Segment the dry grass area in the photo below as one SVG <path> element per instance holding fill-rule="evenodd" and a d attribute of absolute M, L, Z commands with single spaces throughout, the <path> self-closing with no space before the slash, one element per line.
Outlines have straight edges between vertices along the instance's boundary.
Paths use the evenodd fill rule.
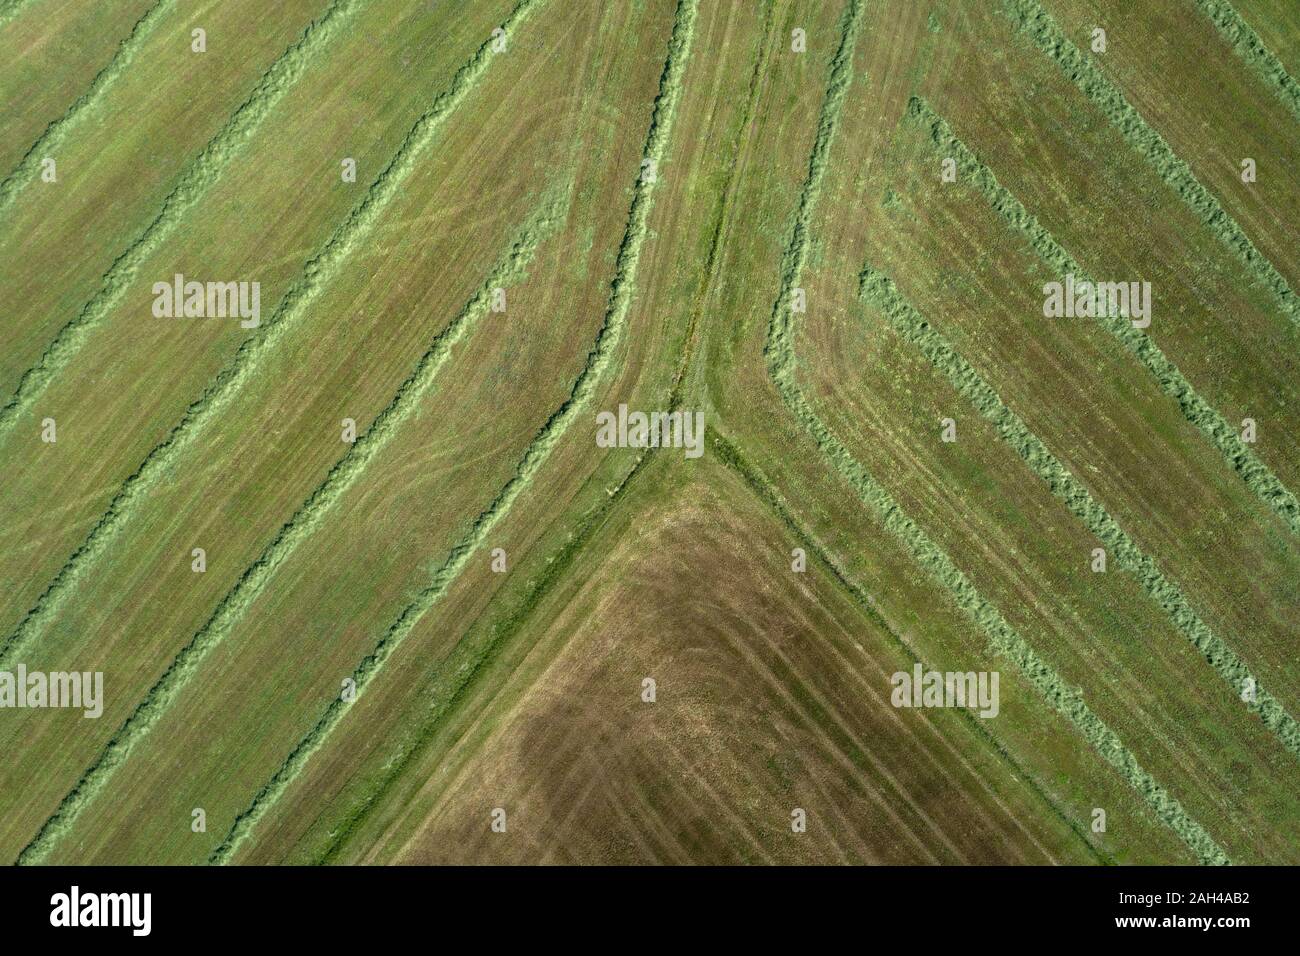
<path fill-rule="evenodd" d="M 933 864 L 1294 863 L 1300 855 L 1300 265 L 1293 227 L 1300 209 L 1300 16 L 1278 0 L 766 0 L 762 3 L 326 0 L 266 4 L 13 0 L 0 4 L 0 217 L 0 395 L 0 672 L 102 672 L 103 714 L 0 703 L 0 859 L 22 863 L 796 863 Z M 1047 285 L 1065 280 L 1151 283 L 1150 325 L 1120 314 L 1046 318 Z M 258 284 L 258 319 L 158 315 L 158 289 L 175 277 Z M 971 706 L 900 706 L 893 685 L 915 669 L 999 676 L 996 716 Z M 620 409 L 702 416 L 698 450 L 600 441 L 600 415 Z"/>

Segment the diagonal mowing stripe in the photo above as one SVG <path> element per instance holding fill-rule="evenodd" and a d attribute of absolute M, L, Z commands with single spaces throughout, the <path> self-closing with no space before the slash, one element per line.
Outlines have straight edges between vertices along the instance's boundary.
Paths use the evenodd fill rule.
<path fill-rule="evenodd" d="M 874 599 L 829 552 L 812 531 L 800 522 L 787 502 L 764 474 L 744 458 L 732 442 L 714 431 L 712 441 L 722 463 L 734 472 L 769 509 L 806 549 L 807 553 L 823 565 L 837 585 L 849 595 L 865 615 L 890 638 L 890 642 L 907 656 L 913 664 L 921 663 L 924 669 L 929 669 L 909 640 L 893 628 L 880 612 Z M 1111 864 L 1114 860 L 1091 842 L 1078 819 L 1071 816 L 1025 767 L 1012 755 L 1003 742 L 990 733 L 982 720 L 966 709 L 960 709 L 959 713 L 965 724 L 1000 758 L 1010 767 L 1014 779 L 1023 783 L 1080 842 L 1098 863 Z"/>
<path fill-rule="evenodd" d="M 1265 81 L 1274 87 L 1277 95 L 1296 117 L 1300 120 L 1300 86 L 1249 25 L 1226 0 L 1195 0 L 1198 7 L 1212 21 L 1240 58 L 1256 71 Z"/>
<path fill-rule="evenodd" d="M 386 205 L 396 196 L 423 152 L 430 146 L 445 119 L 455 110 L 487 68 L 491 58 L 491 38 L 456 72 L 449 89 L 440 94 L 409 130 L 394 156 L 371 184 L 366 193 L 323 246 L 305 263 L 302 276 L 292 285 L 269 320 L 243 342 L 230 363 L 214 378 L 163 440 L 151 450 L 137 469 L 125 480 L 104 513 L 0 649 L 0 668 L 23 651 L 29 641 L 54 617 L 89 566 L 157 481 L 164 480 L 171 461 L 193 442 L 208 421 L 219 420 L 220 412 L 239 392 L 255 371 L 262 356 L 273 350 L 306 313 L 308 308 L 359 244 L 369 235 Z M 506 29 L 518 23 L 534 8 L 546 0 L 519 0 L 506 22 Z"/>
<path fill-rule="evenodd" d="M 9 434 L 21 414 L 25 413 L 54 378 L 67 367 L 133 282 L 139 269 L 187 213 L 213 185 L 275 105 L 308 68 L 313 57 L 337 35 L 356 12 L 370 0 L 334 0 L 325 13 L 308 25 L 301 36 L 267 69 L 251 93 L 202 151 L 187 165 L 156 215 L 142 233 L 119 255 L 102 278 L 100 289 L 57 334 L 34 365 L 25 371 L 14 394 L 0 410 L 0 440 Z"/>
<path fill-rule="evenodd" d="M 1300 502 L 1217 411 L 1203 398 L 1149 335 L 1133 327 L 1129 320 L 1120 316 L 1102 316 L 1097 319 L 1111 334 L 1118 338 L 1152 375 L 1162 392 L 1175 400 L 1184 417 L 1204 434 L 1248 487 L 1286 523 L 1293 533 L 1300 534 Z M 998 214 L 1013 228 L 1024 234 L 1041 259 L 1060 275 L 1071 273 L 1083 281 L 1096 282 L 997 178 L 982 160 L 954 133 L 949 124 L 919 97 L 913 97 L 908 106 L 908 119 L 926 125 L 936 148 L 955 159 L 965 181 L 971 181 Z"/>
<path fill-rule="evenodd" d="M 355 692 L 351 701 L 336 697 L 233 823 L 225 839 L 213 850 L 209 863 L 227 864 L 261 819 L 287 789 L 302 768 L 325 741 L 419 621 L 440 600 L 479 547 L 535 476 L 578 412 L 590 398 L 611 361 L 612 352 L 622 338 L 635 288 L 635 275 L 646 233 L 655 178 L 637 178 L 625 232 L 618 251 L 605 318 L 568 398 L 552 414 L 525 451 L 514 474 L 432 575 L 428 584 L 404 610 L 354 671 Z M 698 0 L 679 0 L 643 155 L 661 167 L 681 92 L 682 77 L 693 39 Z"/>
<path fill-rule="evenodd" d="M 1276 294 L 1284 315 L 1295 325 L 1300 326 L 1300 303 L 1284 278 L 1273 265 L 1255 246 L 1218 200 L 1195 176 L 1186 162 L 1177 156 L 1165 139 L 1152 127 L 1103 74 L 1069 39 L 1037 0 L 1004 0 L 1004 4 L 1019 30 L 1041 51 L 1056 63 L 1065 74 L 1108 119 L 1135 151 L 1153 167 L 1162 179 L 1198 216 L 1207 229 L 1237 254 L 1251 276 Z"/>
<path fill-rule="evenodd" d="M 1255 688 L 1256 700 L 1246 704 L 1295 756 L 1300 757 L 1300 726 L 1281 704 L 1259 685 L 1236 653 L 1199 617 L 1176 584 L 1165 577 L 1153 559 L 1144 553 L 1089 491 L 1004 402 L 998 394 L 927 320 L 904 298 L 890 278 L 866 264 L 860 276 L 860 297 L 880 309 L 903 338 L 915 345 L 939 372 L 997 429 L 999 435 L 1018 454 L 1087 529 L 1106 545 L 1118 565 L 1133 574 L 1148 595 L 1165 610 L 1173 624 L 1227 683 L 1236 699 L 1248 685 Z"/>
<path fill-rule="evenodd" d="M 1072 722 L 1084 737 L 1139 793 L 1157 817 L 1179 836 L 1204 863 L 1223 864 L 1230 860 L 1212 838 L 1138 762 L 1119 737 L 1089 708 L 1078 691 L 1068 686 L 975 588 L 947 554 L 903 511 L 892 497 L 832 434 L 807 402 L 796 379 L 797 362 L 793 341 L 793 309 L 788 307 L 807 260 L 811 218 L 826 167 L 841 107 L 851 82 L 852 52 L 861 0 L 850 0 L 841 45 L 835 57 L 791 237 L 783 254 L 780 287 L 772 309 L 765 349 L 769 374 L 788 408 L 814 441 L 817 449 L 924 569 L 950 592 L 955 604 L 987 633 L 995 649 L 1017 666 L 1051 706 Z"/>
<path fill-rule="evenodd" d="M 0 184 L 0 217 L 4 214 L 22 188 L 33 176 L 42 158 L 61 144 L 69 128 L 84 114 L 98 104 L 104 93 L 130 65 L 157 23 L 174 5 L 174 0 L 159 0 L 139 18 L 126 38 L 121 41 L 109 63 L 95 75 L 90 85 L 68 108 L 63 115 L 50 122 L 41 135 L 26 152 L 16 167 Z"/>
<path fill-rule="evenodd" d="M 561 220 L 566 204 L 551 198 L 531 215 L 516 242 L 474 296 L 439 334 L 388 403 L 283 526 L 252 565 L 247 568 L 201 628 L 180 651 L 51 816 L 19 856 L 19 863 L 38 863 L 70 829 L 82 811 L 101 792 L 138 743 L 146 737 L 196 673 L 211 650 L 223 641 L 299 544 L 313 534 L 329 512 L 397 433 L 431 390 L 453 347 L 474 329 L 491 304 L 494 289 L 520 281 L 538 246 Z"/>

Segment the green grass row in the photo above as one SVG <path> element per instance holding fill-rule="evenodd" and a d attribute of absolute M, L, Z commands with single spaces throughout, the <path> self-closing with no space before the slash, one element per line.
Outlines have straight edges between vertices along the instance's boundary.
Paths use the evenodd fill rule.
<path fill-rule="evenodd" d="M 1222 455 L 1251 491 L 1267 504 L 1296 534 L 1300 534 L 1300 500 L 1241 439 L 1237 431 L 1198 392 L 1150 336 L 1135 327 L 1123 316 L 1101 316 L 1096 320 L 1127 347 L 1155 379 L 1162 392 L 1174 399 L 1186 420 L 1198 428 Z M 1008 224 L 1025 236 L 1034 250 L 1053 271 L 1063 276 L 1072 272 L 1079 281 L 1096 282 L 1073 256 L 1069 254 L 1008 189 L 1001 185 L 987 165 L 955 134 L 948 122 L 920 97 L 911 97 L 906 117 L 926 129 L 937 152 L 955 160 L 961 179 L 970 182 Z"/>
<path fill-rule="evenodd" d="M 101 289 L 85 304 L 77 316 L 62 327 L 34 365 L 22 374 L 16 392 L 0 410 L 0 437 L 6 435 L 48 385 L 70 362 L 83 346 L 92 330 L 104 320 L 134 281 L 139 269 L 195 204 L 216 183 L 234 156 L 243 148 L 280 99 L 311 64 L 321 49 L 343 30 L 367 0 L 335 0 L 322 15 L 307 26 L 302 35 L 267 69 L 251 93 L 197 156 L 185 168 L 157 214 L 140 235 L 115 260 L 101 280 Z"/>
<path fill-rule="evenodd" d="M 1155 812 L 1205 863 L 1228 863 L 1227 856 L 1211 837 L 1139 763 L 1120 739 L 1030 646 L 975 588 L 947 555 L 910 517 L 839 441 L 809 406 L 796 380 L 797 363 L 793 343 L 791 292 L 798 284 L 806 260 L 810 221 L 827 164 L 830 146 L 851 77 L 852 45 L 862 5 L 851 2 L 845 13 L 841 46 L 834 59 L 793 232 L 783 255 L 780 288 L 773 307 L 765 349 L 772 378 L 787 406 L 811 437 L 828 463 L 843 477 L 924 570 L 950 592 L 957 606 L 982 628 L 1000 654 L 1015 663 L 1050 705 L 1073 723 L 1088 742 L 1120 772 Z"/>
<path fill-rule="evenodd" d="M 1123 95 L 1070 40 L 1037 0 L 1004 0 L 1005 7 L 1018 28 L 1042 52 L 1054 61 L 1065 74 L 1110 121 L 1130 145 L 1154 168 L 1161 178 L 1195 212 L 1207 229 L 1237 254 L 1251 276 L 1277 295 L 1284 313 L 1293 324 L 1300 325 L 1300 303 L 1284 278 L 1272 264 L 1255 246 L 1218 200 L 1195 176 L 1186 162 L 1177 156 L 1163 136 L 1147 123 Z"/>
<path fill-rule="evenodd" d="M 349 702 L 336 697 L 232 825 L 230 831 L 209 857 L 212 864 L 228 863 L 268 808 L 277 801 L 306 763 L 319 748 L 424 615 L 440 600 L 476 551 L 526 488 L 598 385 L 625 330 L 635 286 L 636 269 L 647 232 L 647 221 L 656 178 L 641 177 L 639 168 L 625 232 L 617 254 L 608 307 L 599 332 L 568 398 L 551 414 L 523 454 L 515 472 L 431 576 L 428 583 L 405 608 L 354 671 L 355 694 Z M 682 88 L 682 79 L 694 34 L 698 0 L 679 0 L 668 50 L 643 154 L 658 166 L 665 153 Z"/>
<path fill-rule="evenodd" d="M 433 702 L 416 729 L 400 741 L 384 764 L 379 777 L 348 803 L 346 811 L 328 830 L 327 838 L 307 856 L 312 865 L 335 863 L 355 834 L 475 685 L 508 642 L 515 639 L 540 603 L 559 581 L 616 504 L 622 501 L 629 485 L 661 449 L 652 448 L 637 456 L 630 470 L 602 495 L 594 508 L 583 514 L 557 550 L 546 561 L 538 578 L 529 580 L 527 592 L 515 607 L 476 638 L 465 637 L 436 668 L 429 699 Z M 763 56 L 772 26 L 772 7 L 767 7 L 744 114 L 737 123 L 728 153 L 727 176 L 719 192 L 718 206 L 707 233 L 710 237 L 702 271 L 707 280 L 714 273 L 721 244 L 726 199 L 736 168 L 743 135 L 750 128 L 757 92 L 757 80 L 765 61 Z M 694 305 L 684 334 L 686 351 L 681 357 L 669 388 L 668 409 L 681 410 L 690 362 L 690 337 L 702 305 Z"/>
<path fill-rule="evenodd" d="M 245 384 L 255 375 L 258 364 L 308 312 L 308 307 L 327 286 L 340 266 L 367 240 L 383 212 L 432 143 L 443 122 L 467 96 L 492 59 L 490 38 L 456 73 L 450 85 L 411 126 L 391 160 L 368 187 L 367 192 L 321 248 L 305 263 L 302 276 L 292 285 L 269 319 L 239 347 L 234 357 L 206 387 L 164 439 L 151 450 L 137 469 L 125 480 L 102 515 L 0 649 L 0 666 L 19 655 L 28 642 L 55 616 L 89 566 L 158 481 L 164 480 L 170 466 L 209 421 L 218 421 L 222 409 L 241 392 Z M 512 27 L 534 6 L 546 0 L 521 0 L 506 23 Z"/>
<path fill-rule="evenodd" d="M 69 128 L 97 102 L 109 86 L 128 69 L 156 24 L 174 4 L 174 0 L 158 0 L 134 25 L 130 33 L 119 45 L 110 61 L 92 80 L 91 84 L 68 108 L 61 116 L 50 122 L 44 131 L 26 152 L 13 171 L 0 182 L 0 217 L 8 209 L 22 187 L 32 179 L 40 162 L 61 144 Z"/>
<path fill-rule="evenodd" d="M 792 353 L 790 341 L 793 319 L 792 296 L 807 263 L 811 217 L 829 160 L 830 147 L 837 129 L 843 104 L 852 81 L 852 58 L 863 14 L 863 0 L 849 0 L 840 23 L 840 42 L 830 64 L 828 83 L 809 160 L 809 169 L 804 189 L 801 193 L 791 236 L 783 253 L 780 269 L 780 291 L 773 307 L 769 338 L 765 345 L 764 354 L 773 370 L 779 365 L 781 356 Z"/>
<path fill-rule="evenodd" d="M 1226 0 L 1195 0 L 1199 8 L 1215 25 L 1241 59 L 1272 87 L 1285 105 L 1300 119 L 1300 86 L 1250 26 Z"/>
<path fill-rule="evenodd" d="M 1295 756 L 1300 757 L 1300 727 L 1273 696 L 1260 687 L 1236 653 L 1222 641 L 1196 613 L 1179 588 L 1163 574 L 1153 559 L 1142 551 L 1090 492 L 1003 401 L 993 388 L 975 370 L 902 295 L 889 277 L 867 265 L 860 276 L 860 297 L 879 308 L 903 338 L 916 346 L 934 366 L 997 430 L 999 435 L 1029 466 L 1092 534 L 1104 544 L 1117 565 L 1131 573 L 1168 615 L 1175 626 L 1228 684 L 1235 699 L 1240 701 L 1244 688 L 1254 687 L 1256 699 L 1246 704 Z"/>
<path fill-rule="evenodd" d="M 711 438 L 711 446 L 721 462 L 739 476 L 760 500 L 764 502 L 813 559 L 827 571 L 839 586 L 851 596 L 858 607 L 914 665 L 919 663 L 927 670 L 931 669 L 906 638 L 889 625 L 864 590 L 826 549 L 810 530 L 797 519 L 786 501 L 761 471 L 747 460 L 730 440 L 714 432 Z M 1088 852 L 1098 863 L 1107 864 L 1114 862 L 1106 853 L 1092 843 L 1080 822 L 1065 811 L 1048 792 L 1043 789 L 1033 773 L 1024 768 L 1001 742 L 989 732 L 983 721 L 966 708 L 959 712 L 967 726 L 1009 765 L 1016 780 L 1024 783 L 1061 823 L 1077 836 Z"/>
<path fill-rule="evenodd" d="M 341 853 L 377 805 L 414 763 L 459 704 L 465 700 L 508 642 L 516 638 L 537 607 L 562 578 L 608 516 L 623 499 L 628 486 L 660 449 L 648 449 L 636 458 L 631 469 L 600 497 L 595 507 L 581 517 L 577 525 L 554 554 L 548 557 L 538 578 L 530 580 L 527 592 L 512 610 L 473 637 L 460 640 L 437 668 L 427 698 L 432 702 L 415 729 L 404 738 L 383 766 L 382 775 L 351 804 L 349 810 L 329 831 L 327 841 L 311 852 L 310 862 L 315 866 L 337 862 Z"/>
<path fill-rule="evenodd" d="M 279 531 L 255 562 L 245 570 L 202 627 L 180 651 L 108 743 L 102 753 L 71 790 L 18 859 L 24 863 L 37 863 L 71 827 L 82 810 L 103 790 L 115 770 L 125 762 L 137 743 L 150 731 L 196 673 L 209 652 L 223 641 L 295 548 L 315 531 L 324 517 L 358 479 L 427 395 L 455 345 L 468 334 L 490 307 L 494 289 L 519 282 L 540 243 L 561 222 L 568 203 L 550 199 L 532 215 L 515 243 L 481 288 L 437 336 L 390 401 Z"/>

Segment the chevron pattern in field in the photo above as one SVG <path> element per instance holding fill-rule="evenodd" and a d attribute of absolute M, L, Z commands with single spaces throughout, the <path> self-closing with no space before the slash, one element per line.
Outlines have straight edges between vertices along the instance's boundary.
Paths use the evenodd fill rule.
<path fill-rule="evenodd" d="M 761 3 L 345 0 L 108 3 L 0 2 L 1 260 L 0 479 L 0 859 L 23 863 L 1300 863 L 1300 218 L 1300 102 L 1294 6 L 1268 0 L 765 0 Z M 1151 283 L 1150 325 L 1124 313 L 1047 318 L 1044 295 L 1065 280 Z M 159 316 L 157 286 L 189 280 L 258 283 L 256 319 Z M 698 449 L 599 441 L 601 416 L 623 407 L 703 416 Z M 915 670 L 998 675 L 996 708 L 899 705 L 895 678 Z M 15 704 L 2 679 L 25 673 L 103 672 L 102 714 Z"/>

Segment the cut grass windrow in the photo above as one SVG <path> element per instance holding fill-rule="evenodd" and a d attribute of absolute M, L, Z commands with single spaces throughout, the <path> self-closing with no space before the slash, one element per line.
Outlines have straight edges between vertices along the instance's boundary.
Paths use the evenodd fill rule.
<path fill-rule="evenodd" d="M 174 4 L 174 0 L 158 0 L 155 4 L 139 18 L 126 38 L 121 41 L 109 63 L 96 74 L 88 88 L 67 109 L 62 116 L 50 122 L 42 134 L 27 151 L 13 171 L 0 184 L 0 217 L 4 214 L 22 188 L 35 174 L 41 159 L 59 146 L 70 127 L 101 98 L 105 90 L 129 67 L 155 25 Z"/>
<path fill-rule="evenodd" d="M 839 586 L 908 659 L 913 665 L 920 663 L 925 671 L 931 669 L 907 639 L 893 628 L 882 615 L 871 596 L 828 551 L 810 530 L 799 521 L 785 499 L 760 470 L 744 458 L 733 443 L 715 430 L 711 434 L 711 441 L 720 461 L 740 477 Z M 1025 769 L 998 739 L 989 732 L 984 722 L 968 708 L 960 708 L 958 713 L 968 727 L 1008 764 L 1015 780 L 1027 786 L 1080 841 L 1099 864 L 1112 864 L 1114 860 L 1090 840 L 1083 824 L 1066 812 L 1040 784 L 1034 774 Z"/>
<path fill-rule="evenodd" d="M 555 228 L 568 204 L 554 199 L 546 202 L 530 217 L 516 242 L 474 296 L 436 337 L 390 401 L 285 524 L 219 603 L 207 621 L 181 650 L 108 743 L 93 765 L 84 773 L 19 857 L 20 864 L 38 863 L 69 830 L 83 809 L 103 790 L 116 769 L 125 762 L 138 742 L 146 736 L 189 682 L 211 650 L 222 642 L 259 596 L 267 583 L 299 544 L 315 532 L 328 512 L 345 494 L 426 397 L 455 345 L 471 332 L 491 304 L 494 289 L 520 282 L 540 242 Z"/>
<path fill-rule="evenodd" d="M 1136 578 L 1148 595 L 1165 610 L 1173 624 L 1227 683 L 1235 700 L 1240 700 L 1245 688 L 1254 687 L 1256 700 L 1246 704 L 1293 754 L 1300 758 L 1300 726 L 1278 701 L 1257 683 L 1244 663 L 1199 617 L 1177 586 L 1163 574 L 1153 559 L 1143 552 L 1071 471 L 1057 458 L 981 376 L 902 295 L 889 277 L 867 265 L 860 275 L 860 297 L 878 308 L 903 338 L 916 346 L 951 385 L 994 425 L 1000 435 L 1093 535 L 1105 545 L 1113 560 Z"/>
<path fill-rule="evenodd" d="M 612 489 L 607 489 L 595 507 L 584 513 L 557 552 L 548 557 L 539 578 L 532 581 L 521 604 L 487 629 L 485 638 L 460 642 L 436 668 L 434 689 L 427 696 L 433 702 L 417 729 L 401 740 L 383 766 L 382 776 L 364 793 L 357 797 L 311 858 L 313 866 L 334 862 L 361 825 L 424 748 L 502 649 L 519 632 L 532 613 L 568 569 L 609 513 L 622 501 L 627 488 L 660 449 L 654 448 L 637 457 L 632 467 Z M 684 351 L 673 374 L 667 407 L 671 411 L 681 410 L 686 379 L 694 352 L 694 331 L 714 280 L 741 150 L 741 139 L 750 128 L 758 98 L 761 73 L 767 62 L 765 55 L 775 13 L 771 6 L 766 9 L 744 112 L 728 151 L 729 161 L 710 235 L 709 249 L 702 271 L 704 278 L 686 323 Z"/>
<path fill-rule="evenodd" d="M 1278 96 L 1296 117 L 1300 119 L 1300 85 L 1287 71 L 1281 62 L 1267 47 L 1262 40 L 1227 0 L 1195 0 L 1198 7 L 1212 21 L 1240 58 L 1270 85 L 1274 87 Z"/>
<path fill-rule="evenodd" d="M 33 0 L 0 0 L 0 28 L 6 26 L 21 10 L 25 6 L 30 4 Z"/>
<path fill-rule="evenodd" d="M 310 857 L 312 866 L 333 863 L 376 806 L 410 768 L 448 718 L 490 668 L 503 648 L 521 631 L 535 609 L 563 577 L 590 539 L 623 499 L 626 490 L 657 449 L 640 454 L 629 471 L 581 518 L 559 549 L 549 556 L 537 580 L 530 579 L 529 589 L 517 606 L 472 638 L 468 636 L 453 647 L 447 657 L 437 665 L 430 690 L 420 696 L 431 701 L 418 726 L 406 735 L 383 765 L 381 777 L 352 806 L 327 835 L 327 840 Z"/>
<path fill-rule="evenodd" d="M 809 169 L 799 200 L 792 232 L 782 255 L 779 291 L 763 352 L 771 368 L 783 357 L 791 335 L 793 310 L 788 307 L 793 290 L 798 284 L 807 261 L 811 218 L 820 190 L 845 97 L 852 82 L 852 59 L 863 14 L 864 0 L 848 0 L 840 24 L 840 41 L 830 65 L 828 82 L 809 159 Z"/>
<path fill-rule="evenodd" d="M 355 691 L 350 702 L 337 696 L 236 819 L 224 840 L 213 851 L 208 862 L 219 865 L 228 862 L 267 810 L 276 802 L 305 764 L 320 747 L 418 622 L 440 599 L 539 470 L 572 421 L 596 389 L 626 328 L 627 317 L 635 290 L 635 273 L 644 241 L 655 180 L 637 176 L 625 231 L 617 254 L 608 304 L 600 329 L 568 397 L 547 419 L 524 453 L 508 481 L 431 576 L 428 583 L 405 608 L 354 671 Z M 683 75 L 693 39 L 698 0 L 679 0 L 642 157 L 652 160 L 662 176 L 662 161 L 680 97 Z"/>
<path fill-rule="evenodd" d="M 186 166 L 154 218 L 130 246 L 117 257 L 101 280 L 101 287 L 76 316 L 61 328 L 35 364 L 23 373 L 14 394 L 0 410 L 0 439 L 4 438 L 41 393 L 83 347 L 91 332 L 102 323 L 136 278 L 139 269 L 187 213 L 206 194 L 290 87 L 302 76 L 321 49 L 342 32 L 349 19 L 369 0 L 333 0 L 329 8 L 306 27 L 302 35 L 266 70 L 247 99 L 236 110 L 200 153 Z"/>
<path fill-rule="evenodd" d="M 1237 254 L 1251 276 L 1277 295 L 1284 315 L 1295 325 L 1300 326 L 1300 302 L 1278 270 L 1255 246 L 1214 195 L 1199 182 L 1186 162 L 1177 156 L 1166 140 L 1152 127 L 1103 74 L 1069 39 L 1037 0 L 1004 0 L 1006 8 L 1018 27 L 1041 51 L 1055 62 L 1065 74 L 1110 121 L 1130 145 L 1153 167 L 1164 182 L 1180 196 L 1197 215 L 1208 230 Z"/>
<path fill-rule="evenodd" d="M 1121 316 L 1102 316 L 1097 319 L 1107 331 L 1120 340 L 1151 374 L 1162 391 L 1176 402 L 1185 419 L 1199 429 L 1250 489 L 1284 521 L 1293 533 L 1300 534 L 1300 501 L 1244 442 L 1226 419 L 1203 398 L 1149 335 L 1134 327 L 1128 319 Z M 954 133 L 947 121 L 922 99 L 914 96 L 908 104 L 908 118 L 927 127 L 933 144 L 944 155 L 955 159 L 962 181 L 971 182 L 991 206 L 1013 228 L 1023 234 L 1040 258 L 1055 272 L 1063 276 L 1072 272 L 1078 280 L 1094 282 L 1087 272 L 1053 237 L 1008 189 L 1001 185 L 985 163 Z"/>
<path fill-rule="evenodd" d="M 149 489 L 165 476 L 172 460 L 190 444 L 206 422 L 218 417 L 220 409 L 238 395 L 257 367 L 262 356 L 273 350 L 304 314 L 343 263 L 371 231 L 387 204 L 398 192 L 448 115 L 463 101 L 492 58 L 490 37 L 456 73 L 449 88 L 438 96 L 407 133 L 392 159 L 367 189 L 365 196 L 304 266 L 303 274 L 290 288 L 268 321 L 242 343 L 233 358 L 187 409 L 181 419 L 124 482 L 104 513 L 0 649 L 0 667 L 22 652 L 29 640 L 55 615 L 87 567 L 129 515 L 135 502 L 146 500 Z M 519 0 L 504 26 L 510 30 L 544 0 Z"/>
<path fill-rule="evenodd" d="M 793 379 L 793 353 L 777 360 L 772 373 L 787 403 L 818 446 L 820 452 L 877 515 L 884 526 L 902 543 L 917 563 L 951 594 L 955 604 L 989 636 L 994 651 L 1013 662 L 1052 707 L 1068 719 L 1095 750 L 1122 775 L 1159 818 L 1206 864 L 1228 864 L 1228 857 L 1209 835 L 1141 765 L 1114 731 L 1092 712 L 1077 689 L 1069 687 L 1046 661 L 1015 631 L 996 608 L 983 598 L 953 562 L 906 513 L 832 434 L 809 407 Z"/>
<path fill-rule="evenodd" d="M 780 287 L 772 308 L 765 348 L 769 373 L 786 405 L 813 440 L 825 460 L 850 486 L 926 572 L 948 591 L 957 606 L 987 634 L 994 649 L 1017 666 L 1051 706 L 1073 723 L 1086 740 L 1131 784 L 1157 816 L 1206 864 L 1224 864 L 1230 861 L 1213 839 L 1141 765 L 1120 739 L 1086 704 L 1078 690 L 1067 686 L 1056 671 L 1033 650 L 994 606 L 984 599 L 946 553 L 934 543 L 827 428 L 807 402 L 797 382 L 797 362 L 793 341 L 791 293 L 798 286 L 807 258 L 810 223 L 823 178 L 842 103 L 852 79 L 851 59 L 861 4 L 851 1 L 846 11 L 841 44 L 835 56 L 791 236 L 782 257 Z"/>

